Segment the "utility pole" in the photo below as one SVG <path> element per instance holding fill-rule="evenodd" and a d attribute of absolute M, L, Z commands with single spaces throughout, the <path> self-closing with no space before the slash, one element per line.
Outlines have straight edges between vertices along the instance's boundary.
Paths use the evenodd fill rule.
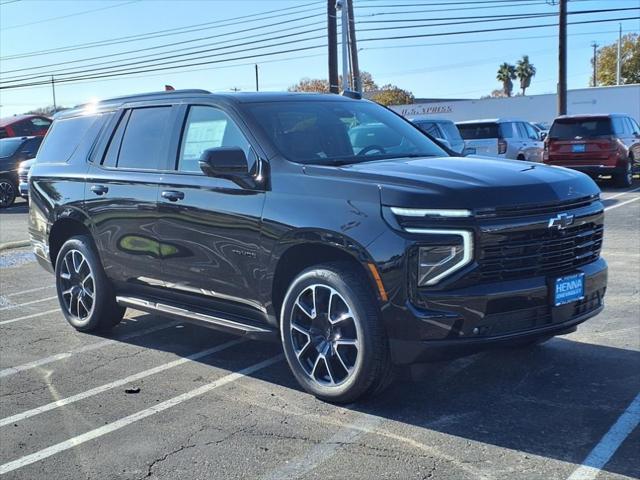
<path fill-rule="evenodd" d="M 566 115 L 567 111 L 567 47 L 566 43 L 567 37 L 567 0 L 559 0 L 559 47 L 558 64 L 559 68 L 558 83 L 558 91 L 557 95 L 558 99 L 558 103 L 557 107 L 558 111 L 558 115 Z"/>
<path fill-rule="evenodd" d="M 621 51 L 622 31 L 622 27 L 620 22 L 619 27 L 619 36 L 617 48 L 617 54 L 616 77 L 616 85 L 620 85 L 621 83 Z"/>
<path fill-rule="evenodd" d="M 348 0 L 338 0 L 337 7 L 341 13 L 341 29 L 342 63 L 342 90 L 344 91 L 349 90 L 349 25 L 348 4 Z"/>
<path fill-rule="evenodd" d="M 256 92 L 260 91 L 259 90 L 259 79 L 258 66 L 259 65 L 255 64 L 255 84 Z"/>
<path fill-rule="evenodd" d="M 355 91 L 362 93 L 362 83 L 360 75 L 357 45 L 353 4 L 353 0 L 347 0 L 349 24 L 350 55 L 351 61 L 353 81 L 353 86 Z"/>
<path fill-rule="evenodd" d="M 593 49 L 593 61 L 592 59 L 593 67 L 593 87 L 597 87 L 597 47 L 599 46 L 594 40 L 591 45 Z"/>
<path fill-rule="evenodd" d="M 337 19 L 336 4 L 335 0 L 328 0 L 327 6 L 328 58 L 329 88 L 330 93 L 339 93 L 338 64 L 337 37 Z"/>
<path fill-rule="evenodd" d="M 55 89 L 55 82 L 53 74 L 51 77 L 51 82 L 53 98 L 54 114 L 57 110 L 57 107 Z"/>

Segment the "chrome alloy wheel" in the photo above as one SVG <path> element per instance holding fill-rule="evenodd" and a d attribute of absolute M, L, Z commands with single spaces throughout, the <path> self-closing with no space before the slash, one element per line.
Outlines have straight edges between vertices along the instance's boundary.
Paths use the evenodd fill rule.
<path fill-rule="evenodd" d="M 13 185 L 10 181 L 4 180 L 0 180 L 0 207 L 4 207 L 8 206 L 12 202 L 15 197 L 15 189 Z"/>
<path fill-rule="evenodd" d="M 73 249 L 68 251 L 65 255 L 62 263 L 59 278 L 59 286 L 64 306 L 70 315 L 82 321 L 88 320 L 93 310 L 95 302 L 95 282 L 93 272 L 88 262 L 83 254 L 78 250 Z"/>
<path fill-rule="evenodd" d="M 343 384 L 354 375 L 360 366 L 361 360 L 359 340 L 362 336 L 360 324 L 352 309 L 342 295 L 329 286 L 316 284 L 307 287 L 299 294 L 291 311 L 290 332 L 293 349 L 298 361 L 306 374 L 311 380 L 323 386 L 337 386 Z"/>

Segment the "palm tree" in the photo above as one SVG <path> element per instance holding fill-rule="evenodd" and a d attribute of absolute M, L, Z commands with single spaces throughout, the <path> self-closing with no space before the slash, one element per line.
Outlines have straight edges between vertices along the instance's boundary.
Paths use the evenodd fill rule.
<path fill-rule="evenodd" d="M 512 95 L 513 85 L 512 80 L 516 78 L 515 67 L 505 62 L 506 63 L 501 64 L 497 73 L 497 80 L 503 83 L 503 90 L 506 96 L 510 97 Z"/>
<path fill-rule="evenodd" d="M 515 71 L 517 76 L 520 81 L 520 86 L 522 91 L 522 95 L 526 95 L 525 94 L 526 89 L 530 86 L 532 78 L 536 75 L 536 69 L 533 64 L 530 63 L 528 55 L 524 55 L 521 60 L 517 61 L 517 66 Z"/>

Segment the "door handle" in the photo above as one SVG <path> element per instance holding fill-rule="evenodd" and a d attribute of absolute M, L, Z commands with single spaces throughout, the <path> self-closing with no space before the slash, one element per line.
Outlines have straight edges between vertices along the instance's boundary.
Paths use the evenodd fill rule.
<path fill-rule="evenodd" d="M 91 191 L 97 195 L 102 196 L 100 195 L 106 194 L 109 190 L 107 186 L 101 185 L 92 185 L 91 187 Z"/>
<path fill-rule="evenodd" d="M 172 202 L 176 202 L 176 201 L 184 199 L 184 192 L 178 191 L 166 190 L 168 191 L 162 191 L 161 196 L 166 199 Z"/>

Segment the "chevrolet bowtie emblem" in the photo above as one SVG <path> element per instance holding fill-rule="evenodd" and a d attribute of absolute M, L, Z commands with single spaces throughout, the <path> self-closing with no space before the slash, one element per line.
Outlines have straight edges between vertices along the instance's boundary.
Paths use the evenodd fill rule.
<path fill-rule="evenodd" d="M 550 219 L 548 223 L 548 228 L 564 229 L 573 224 L 574 220 L 574 216 L 569 214 L 562 213 L 557 215 L 557 216 Z"/>

